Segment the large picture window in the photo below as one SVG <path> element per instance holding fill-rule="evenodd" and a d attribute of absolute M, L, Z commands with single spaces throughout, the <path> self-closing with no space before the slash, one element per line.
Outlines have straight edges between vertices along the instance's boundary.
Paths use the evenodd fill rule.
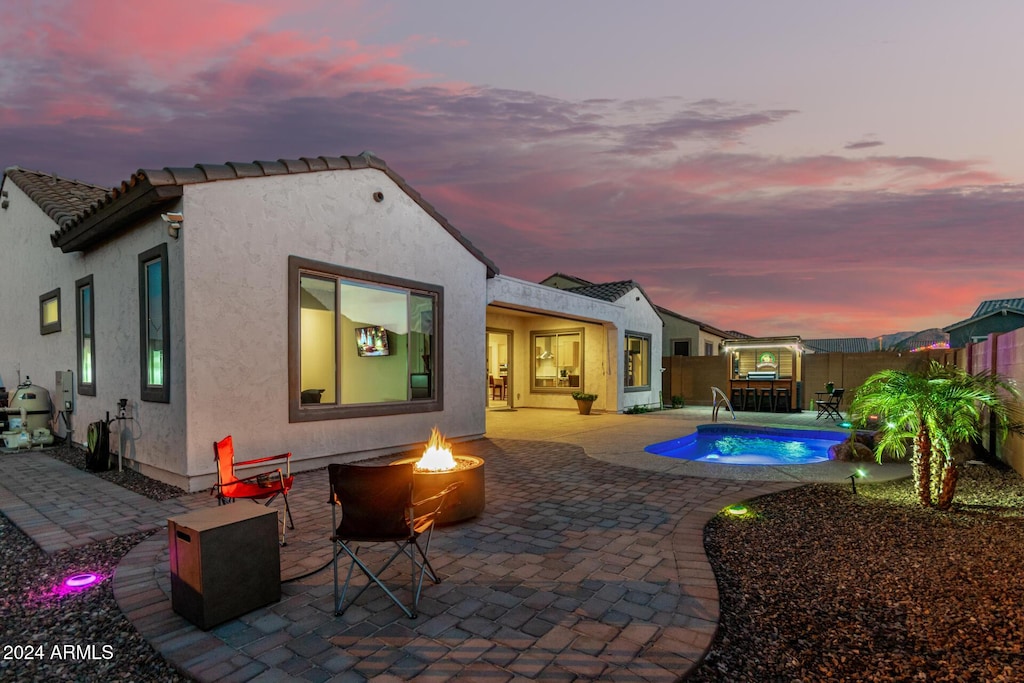
<path fill-rule="evenodd" d="M 289 258 L 289 388 L 290 420 L 303 421 L 441 410 L 441 330 L 443 287 L 308 260 L 293 256 Z"/>
<path fill-rule="evenodd" d="M 79 375 L 78 394 L 96 396 L 95 373 L 94 298 L 93 275 L 88 276 L 76 281 L 77 354 Z"/>
<path fill-rule="evenodd" d="M 61 325 L 60 310 L 61 304 L 60 287 L 40 296 L 39 303 L 40 325 L 40 334 L 43 335 L 54 333 L 61 330 Z"/>
<path fill-rule="evenodd" d="M 583 329 L 570 329 L 566 330 L 540 331 L 531 333 L 531 348 L 535 351 L 532 372 L 532 391 L 539 393 L 568 393 L 583 389 L 581 379 L 583 375 Z"/>
<path fill-rule="evenodd" d="M 648 390 L 650 386 L 650 354 L 651 336 L 639 333 L 625 332 L 624 385 L 625 390 Z"/>
<path fill-rule="evenodd" d="M 170 399 L 170 327 L 167 259 L 167 247 L 166 242 L 139 255 L 140 346 L 141 390 L 141 400 L 168 403 Z"/>

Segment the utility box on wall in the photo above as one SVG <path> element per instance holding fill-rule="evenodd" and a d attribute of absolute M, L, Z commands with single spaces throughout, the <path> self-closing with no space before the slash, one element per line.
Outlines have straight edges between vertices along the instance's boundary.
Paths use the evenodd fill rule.
<path fill-rule="evenodd" d="M 59 411 L 67 413 L 72 413 L 74 409 L 74 386 L 73 373 L 70 369 L 63 371 L 56 371 L 55 375 L 56 399 Z"/>
<path fill-rule="evenodd" d="M 172 605 L 174 611 L 205 630 L 258 608 L 280 600 L 280 550 L 278 542 L 278 513 L 261 505 L 240 502 L 227 505 L 198 510 L 168 519 Z"/>

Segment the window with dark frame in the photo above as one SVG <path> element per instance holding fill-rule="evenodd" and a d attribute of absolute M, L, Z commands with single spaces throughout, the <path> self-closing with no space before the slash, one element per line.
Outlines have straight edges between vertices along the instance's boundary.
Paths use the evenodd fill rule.
<path fill-rule="evenodd" d="M 435 411 L 443 409 L 442 375 L 443 287 L 306 259 L 289 256 L 289 419 L 294 422 Z"/>
<path fill-rule="evenodd" d="M 629 331 L 625 332 L 624 387 L 627 391 L 635 391 L 648 390 L 650 386 L 650 357 L 651 335 Z"/>
<path fill-rule="evenodd" d="M 672 355 L 675 356 L 690 356 L 690 340 L 673 340 Z"/>
<path fill-rule="evenodd" d="M 41 336 L 61 331 L 61 320 L 60 316 L 61 302 L 61 292 L 59 287 L 40 296 L 39 301 L 40 331 Z"/>
<path fill-rule="evenodd" d="M 78 393 L 82 395 L 96 396 L 95 373 L 95 347 L 94 324 L 95 320 L 93 275 L 89 275 L 76 281 L 76 303 L 77 353 L 79 378 L 78 385 Z"/>
<path fill-rule="evenodd" d="M 170 403 L 170 328 L 167 244 L 163 243 L 139 255 L 140 349 L 141 399 L 145 401 Z"/>

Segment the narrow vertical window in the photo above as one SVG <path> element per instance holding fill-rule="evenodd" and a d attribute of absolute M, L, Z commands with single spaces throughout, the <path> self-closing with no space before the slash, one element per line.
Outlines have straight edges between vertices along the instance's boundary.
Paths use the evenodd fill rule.
<path fill-rule="evenodd" d="M 624 388 L 637 390 L 650 388 L 650 352 L 651 336 L 638 333 L 627 332 L 625 336 L 624 381 Z"/>
<path fill-rule="evenodd" d="M 300 280 L 300 338 L 301 404 L 338 404 L 336 349 L 337 327 L 337 284 L 335 280 L 306 275 L 301 275 Z"/>
<path fill-rule="evenodd" d="M 170 399 L 169 382 L 170 367 L 169 302 L 167 263 L 167 245 L 163 244 L 139 255 L 140 337 L 141 393 L 142 400 L 167 403 Z"/>
<path fill-rule="evenodd" d="M 60 287 L 40 296 L 39 303 L 40 309 L 40 335 L 50 334 L 61 330 L 60 307 L 61 302 L 60 293 Z"/>
<path fill-rule="evenodd" d="M 96 396 L 95 375 L 94 303 L 94 296 L 93 275 L 88 276 L 76 281 L 76 309 L 78 370 L 79 374 L 78 389 L 78 394 Z"/>

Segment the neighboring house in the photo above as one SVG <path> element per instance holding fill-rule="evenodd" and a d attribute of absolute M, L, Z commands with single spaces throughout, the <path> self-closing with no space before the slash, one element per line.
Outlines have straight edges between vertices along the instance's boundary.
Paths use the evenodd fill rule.
<path fill-rule="evenodd" d="M 663 324 L 654 305 L 639 284 L 631 280 L 597 283 L 556 272 L 542 281 L 533 293 L 545 300 L 561 298 L 565 301 L 574 301 L 549 291 L 555 289 L 582 299 L 570 306 L 578 306 L 588 298 L 615 305 L 621 314 L 611 315 L 605 324 L 607 340 L 601 343 L 599 335 L 590 335 L 598 344 L 592 343 L 586 355 L 606 373 L 608 386 L 604 391 L 610 396 L 614 388 L 617 399 L 617 411 L 640 405 L 661 405 L 661 358 L 657 354 L 662 345 Z M 545 375 L 551 370 L 549 360 L 544 357 L 545 349 L 557 341 L 534 336 L 537 344 L 531 344 L 534 356 L 531 386 L 537 405 L 548 405 L 557 398 L 543 396 L 547 391 Z M 555 366 L 554 371 L 561 375 L 561 368 Z M 568 335 L 576 335 L 571 329 L 566 329 Z M 561 343 L 577 337 L 556 340 Z M 610 366 L 613 357 L 616 361 L 615 367 Z M 589 393 L 603 393 L 584 388 Z M 555 384 L 564 384 L 559 377 Z M 604 409 L 614 409 L 609 404 Z"/>
<path fill-rule="evenodd" d="M 661 306 L 656 306 L 658 312 L 664 323 L 662 356 L 712 356 L 721 354 L 721 345 L 724 339 L 737 337 L 735 333 L 728 333 L 694 319 L 682 315 Z"/>
<path fill-rule="evenodd" d="M 984 300 L 970 317 L 943 328 L 942 331 L 949 334 L 949 344 L 951 348 L 962 348 L 971 343 L 985 340 L 989 334 L 1005 332 L 1024 327 L 1024 298 Z"/>
<path fill-rule="evenodd" d="M 0 304 L 0 373 L 10 385 L 27 377 L 52 390 L 55 371 L 76 367 L 77 393 L 69 418 L 75 442 L 85 442 L 87 424 L 115 413 L 119 401 L 126 398 L 130 419 L 119 422 L 122 451 L 141 472 L 195 491 L 215 483 L 213 441 L 231 433 L 241 455 L 253 457 L 291 450 L 295 469 L 318 468 L 340 453 L 348 460 L 396 451 L 426 440 L 433 425 L 452 438 L 477 437 L 486 430 L 479 378 L 485 375 L 486 280 L 497 268 L 380 159 L 365 154 L 352 156 L 139 171 L 112 191 L 14 167 L 5 171 L 0 214 L 0 270 L 4 283 Z"/>

